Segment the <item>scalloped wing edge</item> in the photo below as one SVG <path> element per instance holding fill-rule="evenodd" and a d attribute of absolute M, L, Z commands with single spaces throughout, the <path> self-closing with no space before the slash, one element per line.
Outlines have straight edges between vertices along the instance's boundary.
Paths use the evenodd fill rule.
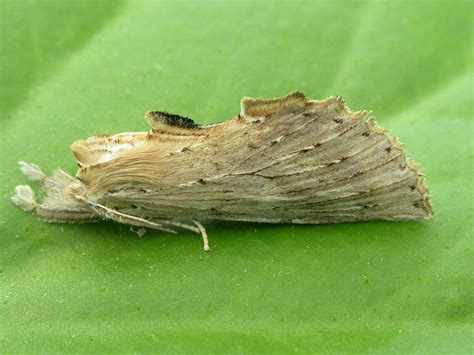
<path fill-rule="evenodd" d="M 425 182 L 423 169 L 413 160 L 407 157 L 405 146 L 397 137 L 393 137 L 388 134 L 386 129 L 380 126 L 370 112 L 365 110 L 353 112 L 346 104 L 341 96 L 331 96 L 323 100 L 312 100 L 307 98 L 302 92 L 295 91 L 283 97 L 270 99 L 263 99 L 248 97 L 244 97 L 241 101 L 241 110 L 239 116 L 249 122 L 265 119 L 275 113 L 284 110 L 307 110 L 313 108 L 326 108 L 332 106 L 337 113 L 344 113 L 357 120 L 363 120 L 366 124 L 370 132 L 386 136 L 389 140 L 392 148 L 401 151 L 406 161 L 407 167 L 418 176 L 416 189 L 422 194 L 422 204 L 426 214 L 426 219 L 431 218 L 434 214 L 431 201 L 431 196 Z"/>

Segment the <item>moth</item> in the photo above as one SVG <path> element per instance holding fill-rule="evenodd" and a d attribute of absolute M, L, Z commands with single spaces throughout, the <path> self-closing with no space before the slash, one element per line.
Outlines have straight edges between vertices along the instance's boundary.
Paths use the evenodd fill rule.
<path fill-rule="evenodd" d="M 145 117 L 151 127 L 150 131 L 95 136 L 73 143 L 71 149 L 79 167 L 75 178 L 60 169 L 48 178 L 37 165 L 20 162 L 22 172 L 32 180 L 41 182 L 44 199 L 40 204 L 36 204 L 34 191 L 27 185 L 17 186 L 11 200 L 25 211 L 36 211 L 37 218 L 49 222 L 77 223 L 98 221 L 102 219 L 174 233 L 179 227 L 201 234 L 205 250 L 209 250 L 208 237 L 201 221 L 214 220 L 272 223 L 313 224 L 382 220 L 394 221 L 427 219 L 432 216 L 430 197 L 420 170 L 414 162 L 406 157 L 403 146 L 398 140 L 390 137 L 376 123 L 367 111 L 352 112 L 340 97 L 330 97 L 324 100 L 309 100 L 301 92 L 294 92 L 284 97 L 270 100 L 245 97 L 241 101 L 240 115 L 218 124 L 199 125 L 188 118 L 164 112 L 148 112 Z"/>

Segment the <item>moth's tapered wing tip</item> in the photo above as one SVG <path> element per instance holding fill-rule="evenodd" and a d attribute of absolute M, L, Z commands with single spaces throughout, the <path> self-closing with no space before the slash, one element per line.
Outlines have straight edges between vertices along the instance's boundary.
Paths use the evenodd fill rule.
<path fill-rule="evenodd" d="M 407 166 L 412 170 L 418 175 L 418 179 L 416 189 L 421 193 L 422 197 L 422 207 L 426 213 L 425 220 L 432 219 L 434 215 L 434 211 L 432 205 L 431 196 L 425 182 L 424 173 L 420 166 L 411 159 L 407 159 Z"/>

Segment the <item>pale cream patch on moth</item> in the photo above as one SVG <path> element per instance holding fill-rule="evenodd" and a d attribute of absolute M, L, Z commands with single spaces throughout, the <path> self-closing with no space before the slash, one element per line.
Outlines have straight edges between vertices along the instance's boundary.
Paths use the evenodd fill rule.
<path fill-rule="evenodd" d="M 72 150 L 79 167 L 75 178 L 60 170 L 48 178 L 37 165 L 20 162 L 21 169 L 28 179 L 42 183 L 44 199 L 37 205 L 33 190 L 26 185 L 18 186 L 11 200 L 25 210 L 35 210 L 38 218 L 51 222 L 79 223 L 108 219 L 138 227 L 139 235 L 147 228 L 175 233 L 178 227 L 201 234 L 205 250 L 209 250 L 207 234 L 200 220 L 225 220 L 270 223 L 306 223 L 311 224 L 382 220 L 394 221 L 427 219 L 432 216 L 431 203 L 421 170 L 412 160 L 406 158 L 404 146 L 377 124 L 367 111 L 352 112 L 339 96 L 319 101 L 309 100 L 302 93 L 296 92 L 281 98 L 268 100 L 243 98 L 239 115 L 222 123 L 200 126 L 188 118 L 164 112 L 148 112 L 146 116 L 151 132 L 128 132 L 110 135 L 100 135 L 73 143 Z"/>
<path fill-rule="evenodd" d="M 31 211 L 35 209 L 37 205 L 35 198 L 35 194 L 31 187 L 27 185 L 19 185 L 15 187 L 14 195 L 13 193 L 11 200 L 18 206 L 25 211 Z"/>
<path fill-rule="evenodd" d="M 26 162 L 22 161 L 19 162 L 20 168 L 20 169 L 25 176 L 29 179 L 33 181 L 41 181 L 45 179 L 46 179 L 46 175 L 42 172 L 39 166 L 35 164 L 30 164 Z"/>

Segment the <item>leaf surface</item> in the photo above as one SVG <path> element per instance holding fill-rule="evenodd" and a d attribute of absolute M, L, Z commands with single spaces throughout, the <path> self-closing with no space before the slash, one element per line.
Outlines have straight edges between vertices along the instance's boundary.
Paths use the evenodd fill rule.
<path fill-rule="evenodd" d="M 242 2 L 109 1 L 4 1 L 0 2 L 1 55 L 0 210 L 0 351 L 5 352 L 143 352 L 148 351 L 204 353 L 213 352 L 386 352 L 465 353 L 472 351 L 472 262 L 473 206 L 472 3 L 461 1 L 444 2 L 404 1 L 381 2 L 323 1 Z M 150 231 L 141 239 L 126 226 L 108 222 L 86 225 L 65 225 L 41 223 L 9 202 L 14 186 L 27 183 L 16 165 L 20 159 L 36 163 L 49 172 L 59 167 L 73 173 L 76 169 L 69 147 L 73 141 L 98 134 L 149 129 L 142 116 L 148 110 L 164 110 L 188 116 L 200 123 L 212 123 L 237 115 L 241 97 L 280 97 L 295 89 L 314 99 L 340 94 L 353 110 L 371 109 L 379 122 L 407 145 L 408 154 L 424 167 L 436 214 L 432 221 L 393 223 L 384 222 L 312 226 L 211 223 L 207 225 L 213 252 L 203 254 L 199 237 L 186 232 L 170 235 Z"/>

